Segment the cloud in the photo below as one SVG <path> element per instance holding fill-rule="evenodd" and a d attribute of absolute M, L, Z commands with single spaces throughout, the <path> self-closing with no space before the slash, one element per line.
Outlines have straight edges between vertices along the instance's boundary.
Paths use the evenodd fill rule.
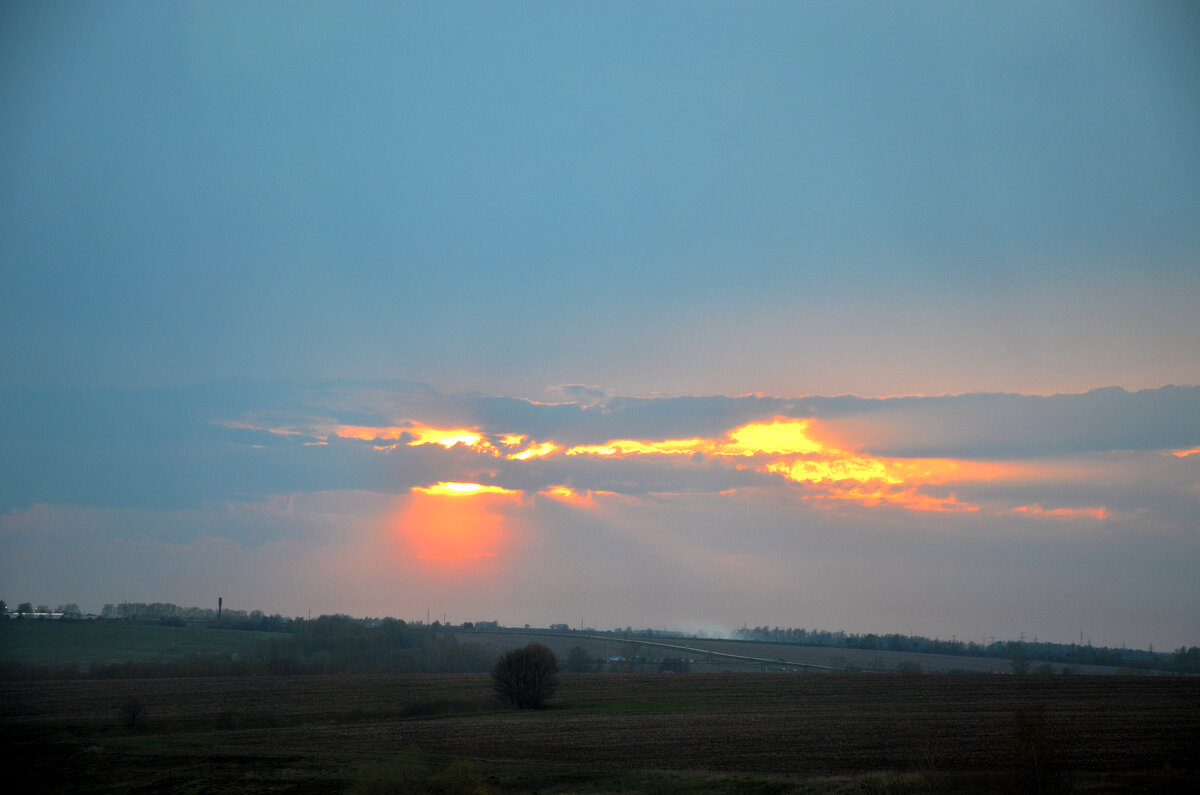
<path fill-rule="evenodd" d="M 403 383 L 322 382 L 311 384 L 235 384 L 157 391 L 0 393 L 0 427 L 16 453 L 1 462 L 0 552 L 6 581 L 26 598 L 87 603 L 126 598 L 201 603 L 216 586 L 249 606 L 293 614 L 306 608 L 413 617 L 413 604 L 456 613 L 455 619 L 637 625 L 660 616 L 671 622 L 804 624 L 867 631 L 1038 633 L 1063 640 L 1119 614 L 1128 641 L 1180 642 L 1194 618 L 1194 517 L 1200 510 L 1200 456 L 1174 454 L 1194 448 L 1191 386 L 1131 393 L 1116 389 L 1060 396 L 976 395 L 869 400 L 853 397 L 611 397 L 584 405 L 456 393 Z"/>
<path fill-rule="evenodd" d="M 1151 454 L 1191 449 L 1200 443 L 1200 387 L 1172 387 L 1131 393 L 1117 388 L 1072 395 L 1037 396 L 996 394 L 902 398 L 719 396 L 653 398 L 603 397 L 597 388 L 560 388 L 584 402 L 550 403 L 474 394 L 444 394 L 426 385 L 403 382 L 324 381 L 297 385 L 226 382 L 172 390 L 82 391 L 45 389 L 0 391 L 8 450 L 0 492 L 0 509 L 24 508 L 37 503 L 171 509 L 284 494 L 352 490 L 395 495 L 440 482 L 476 482 L 533 493 L 554 487 L 625 493 L 711 493 L 788 485 L 806 497 L 940 510 L 1035 505 L 1082 509 L 1121 502 L 1124 510 L 1140 510 L 1155 501 L 1164 506 L 1191 506 L 1188 479 L 1198 457 Z M 1113 457 L 1123 450 L 1148 453 L 1140 457 Z M 1105 460 L 1122 463 L 1098 477 Z"/>
<path fill-rule="evenodd" d="M 599 387 L 574 384 L 550 386 L 546 391 L 551 400 L 558 402 L 579 404 L 585 406 L 600 404 L 607 399 L 609 392 Z"/>
<path fill-rule="evenodd" d="M 1128 392 L 1115 386 L 1082 393 L 1046 396 L 1006 394 L 971 394 L 947 397 L 911 397 L 873 400 L 820 398 L 807 401 L 821 417 L 827 417 L 834 432 L 852 441 L 860 449 L 879 455 L 906 457 L 951 457 L 995 460 L 1044 457 L 1119 450 L 1155 450 L 1187 448 L 1200 443 L 1200 386 L 1168 386 L 1157 389 Z"/>

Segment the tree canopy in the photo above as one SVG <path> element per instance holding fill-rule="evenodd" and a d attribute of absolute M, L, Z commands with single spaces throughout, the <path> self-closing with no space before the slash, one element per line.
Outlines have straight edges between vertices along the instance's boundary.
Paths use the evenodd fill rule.
<path fill-rule="evenodd" d="M 498 696 L 521 709 L 540 709 L 555 691 L 558 683 L 558 666 L 556 657 L 550 649 L 538 643 L 530 643 L 524 647 L 507 652 L 498 659 L 492 671 L 493 686 Z"/>

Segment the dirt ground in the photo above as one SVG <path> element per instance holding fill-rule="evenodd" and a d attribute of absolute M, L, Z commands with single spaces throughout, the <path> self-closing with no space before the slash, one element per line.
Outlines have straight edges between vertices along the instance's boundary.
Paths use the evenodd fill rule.
<path fill-rule="evenodd" d="M 973 774 L 1011 772 L 1027 763 L 1069 778 L 1076 790 L 1090 789 L 1088 782 L 1109 782 L 1104 791 L 1184 788 L 1195 782 L 1200 733 L 1200 679 L 1070 676 L 747 674 L 565 674 L 549 710 L 514 711 L 495 700 L 486 675 L 424 675 L 17 682 L 0 683 L 0 734 L 17 777 L 42 792 L 189 791 L 306 792 L 352 790 L 365 763 L 417 748 L 434 769 L 458 761 L 469 764 L 493 791 L 639 791 L 651 780 L 630 775 L 675 776 L 667 789 L 727 792 L 730 780 L 756 785 L 736 791 L 800 791 L 823 776 L 900 775 L 891 791 L 906 791 L 903 776 L 917 776 L 926 790 L 932 776 L 970 790 Z"/>

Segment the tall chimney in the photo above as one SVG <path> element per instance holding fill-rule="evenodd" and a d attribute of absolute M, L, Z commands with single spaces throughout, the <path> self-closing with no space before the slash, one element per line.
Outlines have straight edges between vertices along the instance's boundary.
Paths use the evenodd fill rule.
<path fill-rule="evenodd" d="M 218 622 L 221 618 L 223 597 L 218 597 Z"/>

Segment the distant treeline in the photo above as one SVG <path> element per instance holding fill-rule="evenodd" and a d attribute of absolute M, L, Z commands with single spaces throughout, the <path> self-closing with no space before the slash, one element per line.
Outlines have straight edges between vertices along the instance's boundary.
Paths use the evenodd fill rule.
<path fill-rule="evenodd" d="M 123 602 L 119 604 L 105 604 L 100 614 L 103 619 L 158 623 L 175 626 L 199 623 L 209 626 L 230 629 L 279 632 L 289 632 L 294 620 L 277 614 L 267 615 L 258 610 L 249 611 L 229 609 L 217 610 L 194 607 L 183 607 L 170 603 Z"/>
<path fill-rule="evenodd" d="M 142 678 L 220 676 L 328 674 L 369 672 L 388 673 L 438 673 L 487 672 L 494 664 L 499 652 L 488 644 L 462 643 L 439 627 L 416 624 L 390 618 L 358 620 L 341 614 L 311 619 L 281 619 L 284 630 L 275 636 L 248 641 L 237 653 L 196 653 L 183 660 L 170 662 L 136 661 L 92 665 L 82 670 L 72 666 L 50 668 L 0 664 L 0 676 L 16 679 L 51 678 Z M 250 614 L 211 620 L 215 628 L 261 629 L 264 618 L 270 625 L 275 617 Z M 165 615 L 158 620 L 169 625 L 181 616 Z M 150 616 L 144 614 L 133 620 L 144 620 Z"/>
<path fill-rule="evenodd" d="M 1180 648 L 1171 653 L 1101 647 L 1088 645 L 1016 641 L 994 641 L 986 645 L 968 641 L 932 639 L 926 637 L 895 634 L 861 634 L 760 626 L 752 628 L 743 627 L 735 633 L 738 639 L 777 642 L 811 646 L 820 646 L 1009 659 L 1020 657 L 1070 665 L 1097 665 L 1121 667 L 1133 670 L 1153 670 L 1183 673 L 1200 673 L 1200 647 Z"/>
<path fill-rule="evenodd" d="M 344 615 L 333 615 L 310 620 L 297 619 L 292 622 L 290 638 L 269 639 L 273 661 L 324 662 L 345 666 L 346 671 L 452 673 L 489 671 L 495 663 L 499 652 L 488 644 L 462 643 L 436 625 L 412 624 L 392 618 L 360 621 Z"/>
<path fill-rule="evenodd" d="M 430 625 L 394 619 L 356 619 L 342 614 L 307 620 L 234 609 L 217 610 L 164 603 L 125 602 L 103 605 L 102 619 L 172 626 L 201 625 L 212 628 L 269 632 L 280 636 L 261 640 L 238 659 L 199 655 L 182 662 L 158 663 L 135 662 L 98 666 L 75 675 L 105 677 L 336 673 L 362 671 L 395 672 L 464 672 L 489 670 L 498 653 L 492 646 L 459 642 L 436 622 Z M 1100 665 L 1128 669 L 1200 674 L 1200 647 L 1181 647 L 1172 653 L 1032 641 L 995 641 L 985 644 L 898 634 L 857 634 L 793 628 L 758 626 L 735 631 L 736 639 L 811 646 L 1042 661 L 1068 665 Z M 66 620 L 79 615 L 76 605 L 58 611 Z M 645 634 L 681 637 L 678 633 L 645 630 Z M 551 628 L 566 631 L 565 624 Z"/>

